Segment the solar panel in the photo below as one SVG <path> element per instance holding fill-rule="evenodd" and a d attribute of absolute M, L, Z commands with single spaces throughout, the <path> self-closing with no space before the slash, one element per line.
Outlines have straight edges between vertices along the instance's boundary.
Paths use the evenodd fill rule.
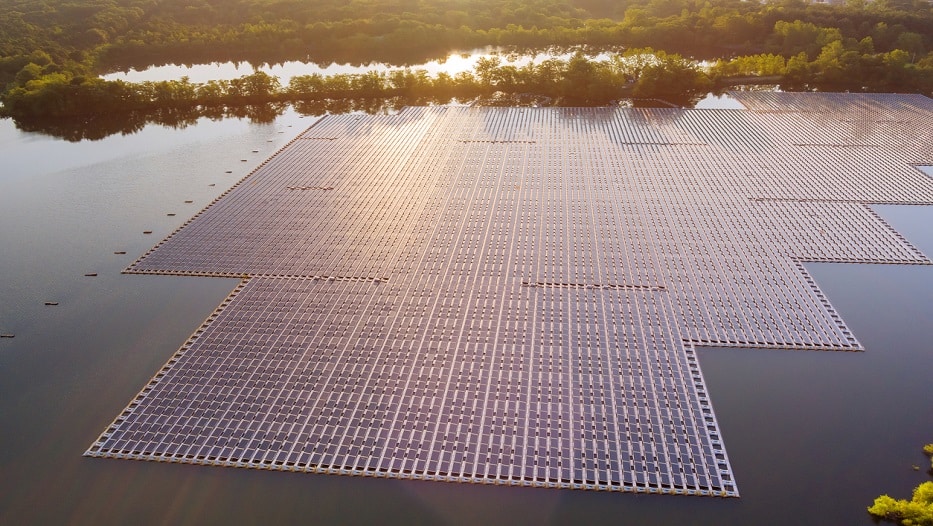
<path fill-rule="evenodd" d="M 128 268 L 127 272 L 242 277 L 243 282 L 90 448 L 87 455 L 338 474 L 582 489 L 739 496 L 696 355 L 697 346 L 860 351 L 860 345 L 802 265 L 807 261 L 931 264 L 868 206 L 877 203 L 933 203 L 933 179 L 913 167 L 929 163 L 933 142 L 933 111 L 924 97 L 822 94 L 816 97 L 745 93 L 739 96 L 747 110 L 563 108 L 409 108 L 394 116 L 332 115 L 321 120 Z"/>

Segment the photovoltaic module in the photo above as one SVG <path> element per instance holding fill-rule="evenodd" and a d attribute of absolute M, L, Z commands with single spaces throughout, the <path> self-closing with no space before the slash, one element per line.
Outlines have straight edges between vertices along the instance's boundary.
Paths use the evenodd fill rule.
<path fill-rule="evenodd" d="M 391 116 L 325 116 L 127 269 L 131 273 L 239 277 L 243 281 L 93 444 L 86 455 L 295 471 L 546 487 L 738 497 L 738 491 L 697 360 L 698 346 L 861 351 L 861 347 L 806 271 L 806 262 L 930 264 L 929 260 L 871 209 L 872 204 L 933 204 L 933 179 L 920 169 L 933 163 L 933 100 L 917 95 L 735 93 L 745 110 L 413 107 Z"/>

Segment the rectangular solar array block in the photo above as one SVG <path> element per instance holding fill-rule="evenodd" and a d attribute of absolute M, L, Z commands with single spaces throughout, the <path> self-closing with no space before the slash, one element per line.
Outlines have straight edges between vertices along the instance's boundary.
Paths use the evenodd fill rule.
<path fill-rule="evenodd" d="M 563 108 L 410 108 L 391 116 L 328 116 L 317 123 L 131 266 L 127 272 L 244 277 L 240 285 L 89 449 L 87 455 L 327 473 L 550 487 L 729 496 L 739 495 L 694 352 L 702 345 L 829 350 L 862 349 L 802 265 L 808 261 L 915 264 L 931 262 L 869 208 L 876 203 L 933 204 L 933 179 L 916 168 L 933 162 L 933 103 L 921 96 L 738 93 L 747 110 Z"/>

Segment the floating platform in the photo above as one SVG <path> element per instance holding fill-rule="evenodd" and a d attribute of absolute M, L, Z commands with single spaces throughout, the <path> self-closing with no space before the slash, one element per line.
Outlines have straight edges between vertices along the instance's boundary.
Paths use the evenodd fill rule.
<path fill-rule="evenodd" d="M 918 168 L 933 162 L 933 101 L 922 96 L 747 93 L 736 94 L 747 110 L 560 108 L 409 108 L 393 116 L 332 115 L 321 119 L 129 267 L 128 273 L 239 277 L 242 283 L 92 445 L 86 455 L 336 474 L 632 492 L 739 496 L 696 356 L 698 346 L 858 351 L 862 348 L 804 268 L 806 262 L 930 264 L 930 260 L 870 209 L 877 203 L 933 204 L 933 179 Z"/>

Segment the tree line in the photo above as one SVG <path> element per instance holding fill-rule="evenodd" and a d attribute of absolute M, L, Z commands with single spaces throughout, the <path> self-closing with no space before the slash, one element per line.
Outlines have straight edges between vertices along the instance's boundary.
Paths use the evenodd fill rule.
<path fill-rule="evenodd" d="M 792 0 L 759 3 L 734 0 L 436 0 L 101 0 L 62 2 L 50 0 L 4 0 L 8 7 L 0 13 L 0 112 L 22 119 L 87 115 L 96 112 L 156 112 L 165 109 L 214 108 L 266 103 L 307 102 L 346 97 L 358 99 L 402 97 L 439 102 L 480 97 L 502 101 L 527 92 L 559 104 L 602 104 L 624 97 L 659 98 L 687 106 L 700 92 L 734 82 L 772 82 L 788 89 L 919 92 L 933 95 L 933 4 L 922 0 L 849 0 L 842 6 L 814 5 Z M 133 84 L 97 78 L 102 71 L 167 63 L 201 63 L 216 60 L 252 60 L 255 65 L 293 58 L 318 62 L 412 64 L 443 56 L 453 49 L 487 45 L 512 45 L 524 49 L 557 44 L 596 50 L 627 50 L 617 59 L 595 61 L 582 56 L 523 67 L 484 62 L 474 72 L 453 77 L 404 70 L 358 75 L 295 79 L 288 87 L 256 74 L 239 79 L 198 84 L 182 81 Z"/>
<path fill-rule="evenodd" d="M 92 73 L 170 63 L 188 64 L 218 61 L 250 61 L 264 64 L 292 60 L 332 63 L 380 61 L 404 66 L 447 55 L 448 51 L 492 45 L 537 48 L 553 45 L 582 45 L 631 48 L 650 47 L 698 59 L 717 59 L 742 54 L 776 53 L 788 58 L 805 51 L 811 61 L 830 38 L 858 42 L 870 37 L 876 52 L 908 51 L 912 62 L 927 57 L 933 47 L 933 6 L 925 0 L 849 0 L 843 5 L 812 4 L 797 0 L 750 2 L 735 0 L 350 0 L 85 0 L 66 2 L 55 0 L 5 0 L 0 16 L 0 84 L 8 83 L 31 53 L 41 49 L 55 62 L 72 70 L 81 67 Z"/>
<path fill-rule="evenodd" d="M 273 61 L 296 60 L 328 61 L 380 60 L 402 65 L 406 59 L 422 62 L 451 50 L 490 45 L 536 47 L 564 45 L 651 47 L 701 59 L 712 59 L 736 54 L 779 53 L 789 57 L 809 47 L 811 60 L 821 45 L 809 27 L 836 31 L 841 38 L 859 41 L 871 36 L 878 51 L 887 52 L 905 44 L 916 48 L 903 50 L 925 54 L 933 43 L 933 7 L 924 0 L 850 0 L 844 5 L 833 6 L 790 0 L 762 3 L 737 0 L 447 0 L 147 0 L 83 0 L 80 4 L 47 0 L 5 0 L 14 4 L 0 19 L 6 33 L 0 36 L 0 55 L 11 55 L 48 48 L 101 68 L 143 67 L 166 62 L 189 63 L 235 60 Z M 798 22 L 808 25 L 804 32 L 788 25 Z"/>
<path fill-rule="evenodd" d="M 578 51 L 567 60 L 552 58 L 523 65 L 504 63 L 496 56 L 479 59 L 473 71 L 432 76 L 425 71 L 409 68 L 353 74 L 296 76 L 284 87 L 278 79 L 260 71 L 235 79 L 193 83 L 187 79 L 133 83 L 78 74 L 57 67 L 49 57 L 33 56 L 34 60 L 16 74 L 13 87 L 0 96 L 5 115 L 23 118 L 77 117 L 102 113 L 154 112 L 167 109 L 179 110 L 225 108 L 270 103 L 302 103 L 306 106 L 315 101 L 343 99 L 385 99 L 400 97 L 412 104 L 442 104 L 452 101 L 501 100 L 530 94 L 549 104 L 586 106 L 604 105 L 623 98 L 657 98 L 679 106 L 690 106 L 713 88 L 764 80 L 791 89 L 858 90 L 888 90 L 894 85 L 905 91 L 929 92 L 933 82 L 933 60 L 912 61 L 905 50 L 877 53 L 867 41 L 853 43 L 831 38 L 811 61 L 805 51 L 786 59 L 779 54 L 760 54 L 720 60 L 705 68 L 683 56 L 649 48 L 633 49 L 598 60 Z"/>

